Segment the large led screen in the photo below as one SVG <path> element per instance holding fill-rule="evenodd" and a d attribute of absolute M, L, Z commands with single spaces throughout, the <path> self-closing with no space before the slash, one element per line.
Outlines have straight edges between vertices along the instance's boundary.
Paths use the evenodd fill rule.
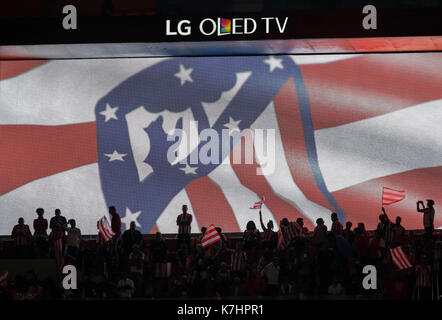
<path fill-rule="evenodd" d="M 281 219 L 285 217 L 292 221 L 301 216 L 311 231 L 320 217 L 331 226 L 330 212 L 336 212 L 341 221 L 364 222 L 367 229 L 375 229 L 382 206 L 382 187 L 403 191 L 406 198 L 384 207 L 390 219 L 401 216 L 403 225 L 409 229 L 422 229 L 422 214 L 416 211 L 416 201 L 435 200 L 435 228 L 442 226 L 442 53 L 396 53 L 398 54 L 268 56 L 96 59 L 39 61 L 35 60 L 0 61 L 0 235 L 9 234 L 20 216 L 31 226 L 38 207 L 45 208 L 45 218 L 53 217 L 55 208 L 60 208 L 63 216 L 75 219 L 83 234 L 97 234 L 97 220 L 108 214 L 107 206 L 114 205 L 121 216 L 124 230 L 133 220 L 143 233 L 177 233 L 176 218 L 185 203 L 193 217 L 192 232 L 199 232 L 201 227 L 213 224 L 228 232 L 244 231 L 248 221 L 253 220 L 259 226 L 259 210 L 249 209 L 264 196 L 262 211 L 264 223 L 272 219 L 277 230 Z"/>

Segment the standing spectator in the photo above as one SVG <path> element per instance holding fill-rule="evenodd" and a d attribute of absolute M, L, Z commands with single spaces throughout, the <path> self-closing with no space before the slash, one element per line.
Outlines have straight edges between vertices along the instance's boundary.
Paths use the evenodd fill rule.
<path fill-rule="evenodd" d="M 127 255 L 130 252 L 135 244 L 140 245 L 142 240 L 142 235 L 140 231 L 136 230 L 136 224 L 133 220 L 130 224 L 130 229 L 125 231 L 122 236 L 122 239 L 123 247 Z"/>
<path fill-rule="evenodd" d="M 280 267 L 278 263 L 278 258 L 274 257 L 270 263 L 269 263 L 262 269 L 261 274 L 265 279 L 266 283 L 266 295 L 270 297 L 274 297 L 278 295 L 279 283 L 279 279 Z"/>
<path fill-rule="evenodd" d="M 187 205 L 183 205 L 182 208 L 182 212 L 177 218 L 176 223 L 178 227 L 178 241 L 177 245 L 179 248 L 182 244 L 186 245 L 189 250 L 190 246 L 190 241 L 191 227 L 192 219 L 193 219 L 192 215 L 188 213 L 188 209 Z"/>
<path fill-rule="evenodd" d="M 316 220 L 317 225 L 314 230 L 312 238 L 312 243 L 318 248 L 316 249 L 321 249 L 325 247 L 327 244 L 327 227 L 324 223 L 324 221 L 321 217 Z"/>
<path fill-rule="evenodd" d="M 52 244 L 54 244 L 56 240 L 63 239 L 64 239 L 65 235 L 65 231 L 67 227 L 67 221 L 65 217 L 61 215 L 61 210 L 56 208 L 55 212 L 55 216 L 51 218 L 49 226 L 51 230 L 50 237 Z"/>
<path fill-rule="evenodd" d="M 24 218 L 20 217 L 18 220 L 18 224 L 14 226 L 11 236 L 14 241 L 16 257 L 21 258 L 29 256 L 29 245 L 32 238 L 32 234 L 31 233 L 28 225 L 24 224 Z"/>
<path fill-rule="evenodd" d="M 259 212 L 261 228 L 263 229 L 262 244 L 264 248 L 268 248 L 272 249 L 276 248 L 277 242 L 277 234 L 273 229 L 273 221 L 269 220 L 267 224 L 267 227 L 265 227 L 262 218 L 262 214 L 261 209 Z"/>
<path fill-rule="evenodd" d="M 251 249 L 257 248 L 259 245 L 260 236 L 255 224 L 253 221 L 248 221 L 247 226 L 246 224 L 246 229 L 243 234 L 244 248 L 247 251 Z"/>
<path fill-rule="evenodd" d="M 118 245 L 118 241 L 120 237 L 121 233 L 121 220 L 120 216 L 117 212 L 115 207 L 114 206 L 110 206 L 109 208 L 109 212 L 111 216 L 111 228 L 115 234 L 112 239 L 114 247 L 114 251 Z"/>
<path fill-rule="evenodd" d="M 346 240 L 351 244 L 353 243 L 354 239 L 354 232 L 351 230 L 352 226 L 352 222 L 348 221 L 346 223 L 346 227 L 343 231 L 343 235 Z"/>
<path fill-rule="evenodd" d="M 51 233 L 55 233 L 55 235 L 58 235 L 59 233 L 63 233 L 63 235 L 67 227 L 67 219 L 63 216 L 61 215 L 61 211 L 60 209 L 56 209 L 55 212 L 55 216 L 51 218 L 50 223 L 50 225 Z"/>
<path fill-rule="evenodd" d="M 435 212 L 434 205 L 434 201 L 429 199 L 428 201 L 427 199 L 427 207 L 425 207 L 423 201 L 418 201 L 417 204 L 417 211 L 423 213 L 423 222 L 426 234 L 427 234 L 428 238 L 431 238 L 434 230 L 434 218 Z M 422 208 L 419 208 L 421 204 Z"/>
<path fill-rule="evenodd" d="M 342 225 L 338 219 L 337 213 L 333 212 L 331 215 L 331 219 L 333 223 L 332 224 L 331 230 L 335 236 L 338 236 L 342 235 L 343 231 L 343 227 Z"/>
<path fill-rule="evenodd" d="M 66 241 L 66 245 L 65 256 L 67 256 L 74 260 L 76 260 L 78 255 L 81 241 L 81 231 L 80 229 L 76 227 L 76 221 L 73 219 L 69 219 L 69 223 L 71 227 L 67 229 Z"/>
<path fill-rule="evenodd" d="M 289 222 L 287 218 L 283 218 L 280 223 L 280 228 L 286 244 L 288 248 L 288 246 L 292 246 L 296 241 L 301 232 L 299 223 L 293 222 Z"/>
<path fill-rule="evenodd" d="M 36 244 L 38 253 L 38 257 L 42 257 L 47 255 L 48 253 L 48 235 L 47 231 L 48 227 L 48 223 L 47 219 L 43 218 L 44 213 L 44 209 L 39 207 L 36 211 L 38 218 L 33 220 L 34 233 L 34 237 L 36 240 Z"/>
<path fill-rule="evenodd" d="M 392 238 L 391 247 L 393 247 L 398 246 L 402 244 L 402 241 L 405 235 L 405 229 L 401 224 L 401 217 L 397 216 L 399 217 L 396 217 L 396 222 L 392 227 Z"/>

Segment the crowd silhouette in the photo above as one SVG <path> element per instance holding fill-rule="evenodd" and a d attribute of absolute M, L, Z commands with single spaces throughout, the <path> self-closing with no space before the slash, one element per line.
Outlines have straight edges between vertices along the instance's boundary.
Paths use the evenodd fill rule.
<path fill-rule="evenodd" d="M 275 232 L 272 220 L 265 225 L 259 210 L 260 231 L 254 221 L 249 221 L 242 235 L 226 235 L 220 227 L 215 228 L 221 240 L 205 248 L 201 243 L 207 228 L 203 226 L 198 234 L 191 234 L 192 215 L 185 204 L 176 219 L 177 233 L 174 238 L 165 239 L 159 231 L 153 236 L 146 236 L 136 229 L 135 222 L 130 223 L 130 228 L 122 233 L 120 217 L 114 206 L 109 207 L 111 227 L 115 234 L 109 242 L 99 235 L 94 242 L 84 240 L 75 220 L 65 218 L 58 208 L 48 224 L 42 208 L 36 209 L 37 217 L 33 223 L 34 235 L 21 217 L 13 228 L 11 235 L 13 246 L 9 252 L 1 252 L 0 257 L 51 259 L 57 256 L 55 243 L 60 239 L 62 260 L 57 263 L 74 265 L 78 271 L 78 290 L 63 290 L 60 283 L 61 272 L 43 280 L 31 269 L 28 273 L 18 275 L 14 278 L 0 275 L 0 299 L 103 299 L 114 298 L 129 299 L 164 298 L 233 299 L 237 298 L 264 299 L 439 299 L 441 247 L 441 236 L 434 228 L 434 201 L 428 199 L 426 207 L 421 200 L 417 204 L 417 211 L 423 214 L 424 231 L 420 232 L 405 230 L 400 216 L 392 221 L 383 207 L 376 230 L 367 231 L 363 222 L 358 222 L 354 229 L 351 221 L 345 221 L 345 228 L 334 211 L 330 215 L 330 231 L 322 218 L 317 219 L 314 230 L 307 230 L 301 217 L 292 222 L 285 218 L 280 221 L 279 232 Z M 378 284 L 377 290 L 367 290 L 362 287 L 363 269 L 367 264 L 376 267 Z M 392 261 L 390 249 L 400 246 L 413 267 L 399 270 Z"/>

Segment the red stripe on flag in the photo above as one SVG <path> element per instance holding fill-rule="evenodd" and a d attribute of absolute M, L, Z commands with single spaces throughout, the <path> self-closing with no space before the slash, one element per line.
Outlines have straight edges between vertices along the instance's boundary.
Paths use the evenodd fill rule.
<path fill-rule="evenodd" d="M 206 176 L 194 180 L 187 185 L 185 189 L 192 206 L 196 220 L 200 228 L 212 224 L 212 223 L 230 232 L 239 232 L 240 230 L 234 213 L 230 205 L 226 199 L 220 187 L 214 183 L 211 179 Z"/>
<path fill-rule="evenodd" d="M 310 103 L 314 128 L 319 129 L 333 127 L 368 118 L 381 115 L 421 103 L 441 98 L 442 84 L 441 80 L 442 68 L 441 55 L 429 53 L 419 57 L 407 54 L 401 55 L 373 55 L 361 56 L 328 63 L 305 65 L 300 66 Z M 360 94 L 360 99 L 351 98 L 351 94 Z M 369 103 L 374 97 L 378 97 L 375 102 Z M 364 101 L 364 97 L 371 100 Z"/>
<path fill-rule="evenodd" d="M 331 210 L 333 210 L 328 201 L 323 194 L 318 188 L 315 180 L 312 174 L 308 158 L 297 95 L 293 79 L 289 79 L 274 100 L 275 109 L 278 121 L 281 137 L 285 152 L 285 156 L 292 176 L 292 178 L 307 198 Z"/>
<path fill-rule="evenodd" d="M 2 164 L 0 167 L 0 175 L 2 178 L 2 183 L 0 183 L 0 195 L 10 191 L 34 180 L 92 163 L 98 162 L 96 128 L 96 122 L 90 122 L 78 124 L 55 126 L 21 125 L 0 125 L 0 150 L 2 150 Z"/>
<path fill-rule="evenodd" d="M 245 155 L 246 147 L 245 148 L 246 139 L 252 139 L 250 131 L 248 131 L 235 146 L 230 156 L 231 165 L 241 184 L 253 191 L 258 195 L 265 194 L 267 199 L 265 203 L 272 213 L 277 223 L 279 223 L 283 218 L 287 218 L 291 221 L 304 216 L 297 209 L 274 193 L 273 189 L 263 175 L 257 175 L 257 171 L 261 166 L 257 163 L 254 146 L 253 149 L 253 163 L 251 164 L 243 163 L 246 161 L 241 161 L 241 164 L 233 164 L 233 152 L 239 152 L 237 148 L 241 148 L 241 159 L 246 159 Z M 312 228 L 313 226 L 308 219 L 305 219 L 306 228 Z"/>
<path fill-rule="evenodd" d="M 18 61 L 0 61 L 0 80 L 6 79 L 17 76 L 21 74 L 39 66 L 47 62 L 46 60 L 20 60 Z"/>

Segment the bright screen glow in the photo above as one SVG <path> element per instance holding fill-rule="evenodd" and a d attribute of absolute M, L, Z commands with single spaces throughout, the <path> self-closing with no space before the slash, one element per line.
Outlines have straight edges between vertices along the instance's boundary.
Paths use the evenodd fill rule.
<path fill-rule="evenodd" d="M 97 234 L 96 221 L 107 214 L 107 206 L 115 205 L 122 218 L 124 229 L 134 220 L 141 232 L 177 233 L 176 218 L 185 203 L 193 216 L 192 233 L 212 224 L 222 227 L 224 232 L 242 232 L 252 219 L 259 226 L 258 210 L 249 209 L 264 195 L 263 221 L 273 220 L 276 227 L 284 216 L 291 220 L 302 217 L 310 231 L 321 216 L 330 227 L 330 212 L 337 212 L 341 221 L 364 222 L 368 230 L 376 228 L 382 204 L 382 187 L 405 191 L 405 199 L 385 207 L 390 219 L 401 216 L 405 228 L 422 229 L 422 215 L 416 212 L 416 200 L 434 199 L 436 205 L 435 228 L 442 226 L 442 106 L 442 53 L 400 53 L 394 54 L 170 58 L 144 58 L 0 62 L 0 212 L 2 216 L 0 235 L 9 234 L 20 216 L 32 227 L 36 207 L 44 207 L 48 220 L 59 207 L 65 217 L 75 219 L 83 234 Z"/>

